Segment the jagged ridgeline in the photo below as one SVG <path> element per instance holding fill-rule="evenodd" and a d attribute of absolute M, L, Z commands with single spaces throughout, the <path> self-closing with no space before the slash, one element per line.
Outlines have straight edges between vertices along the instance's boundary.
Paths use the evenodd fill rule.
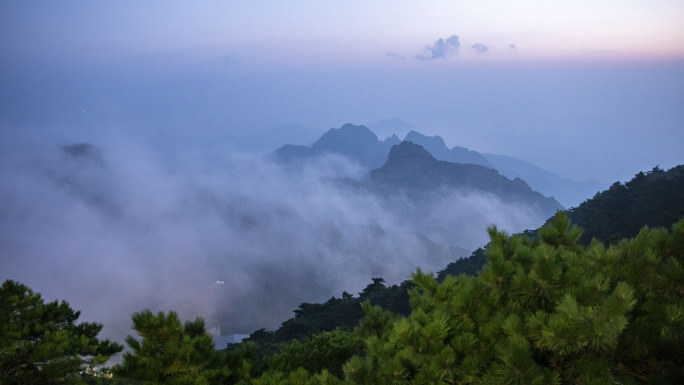
<path fill-rule="evenodd" d="M 381 167 L 370 172 L 363 182 L 372 190 L 380 192 L 385 195 L 398 191 L 404 192 L 418 199 L 431 199 L 430 193 L 438 192 L 444 187 L 462 190 L 473 190 L 487 192 L 497 196 L 505 202 L 523 204 L 536 207 L 547 216 L 562 208 L 556 200 L 550 197 L 545 197 L 540 193 L 533 190 L 522 180 L 518 178 L 511 180 L 499 174 L 496 170 L 475 164 L 439 161 L 421 146 L 407 141 L 392 147 L 386 163 Z"/>
<path fill-rule="evenodd" d="M 616 183 L 607 190 L 599 193 L 576 208 L 568 211 L 567 216 L 573 223 L 584 230 L 579 243 L 587 245 L 593 237 L 607 244 L 621 239 L 635 237 L 644 226 L 669 228 L 679 219 L 684 217 L 684 164 L 666 171 L 656 168 L 646 173 L 640 172 L 631 181 L 624 183 Z M 268 351 L 276 351 L 278 345 L 291 340 L 338 328 L 342 330 L 352 330 L 360 321 L 364 315 L 359 305 L 366 300 L 396 315 L 405 316 L 410 312 L 408 290 L 415 285 L 408 280 L 399 285 L 385 286 L 380 278 L 374 278 L 372 282 L 357 298 L 345 292 L 339 299 L 334 297 L 322 304 L 303 304 L 295 312 L 295 317 L 284 322 L 280 329 L 273 332 L 261 330 L 253 334 L 250 339 L 261 344 Z M 448 276 L 456 276 L 460 274 L 475 275 L 487 262 L 486 249 L 480 248 L 467 258 L 460 259 L 451 263 L 438 273 L 438 278 L 441 282 Z M 525 232 L 534 239 L 538 236 L 538 230 Z"/>
<path fill-rule="evenodd" d="M 495 170 L 501 175 L 512 180 L 522 180 L 534 190 L 548 197 L 553 197 L 565 207 L 574 207 L 590 196 L 608 186 L 595 181 L 574 181 L 538 167 L 524 160 L 505 155 L 501 155 L 481 153 L 464 147 L 456 146 L 449 148 L 440 136 L 427 136 L 415 131 L 410 131 L 402 140 L 422 146 L 435 160 L 461 164 L 477 165 L 488 169 Z M 340 155 L 360 165 L 368 171 L 379 168 L 385 163 L 392 148 L 403 141 L 395 135 L 381 140 L 367 126 L 346 124 L 339 128 L 332 128 L 311 145 L 285 145 L 273 152 L 272 158 L 280 162 L 294 167 L 313 162 L 328 154 Z"/>

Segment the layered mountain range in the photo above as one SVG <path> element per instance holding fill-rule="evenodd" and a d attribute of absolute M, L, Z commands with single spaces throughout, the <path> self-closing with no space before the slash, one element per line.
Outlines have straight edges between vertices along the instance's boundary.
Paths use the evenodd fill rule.
<path fill-rule="evenodd" d="M 551 215 L 556 211 L 564 208 L 553 198 L 544 196 L 540 193 L 533 190 L 522 180 L 518 178 L 511 180 L 500 174 L 494 169 L 471 163 L 457 163 L 438 160 L 421 146 L 405 140 L 391 148 L 387 161 L 382 167 L 370 171 L 361 181 L 374 190 L 388 195 L 400 191 L 417 199 L 428 199 L 433 193 L 440 193 L 445 190 L 456 190 L 468 192 L 482 192 L 492 194 L 506 203 L 519 204 L 524 204 L 536 207 L 545 215 Z"/>
<path fill-rule="evenodd" d="M 592 196 L 604 187 L 600 182 L 590 181 L 580 182 L 568 179 L 533 165 L 523 160 L 503 155 L 485 154 L 462 147 L 448 148 L 440 136 L 427 136 L 415 131 L 410 131 L 402 140 L 420 146 L 431 158 L 416 150 L 408 151 L 406 147 L 399 151 L 400 159 L 392 158 L 389 165 L 385 165 L 394 146 L 403 142 L 395 134 L 381 141 L 368 127 L 346 124 L 339 128 L 332 128 L 310 146 L 286 144 L 272 154 L 280 163 L 295 164 L 305 162 L 314 162 L 320 157 L 331 154 L 341 155 L 366 168 L 370 174 L 387 181 L 391 179 L 404 187 L 419 188 L 417 177 L 421 175 L 432 189 L 441 185 L 463 188 L 472 188 L 493 193 L 509 200 L 512 196 L 532 198 L 528 193 L 520 195 L 524 185 L 539 193 L 540 198 L 553 197 L 553 199 L 542 199 L 539 204 L 544 208 L 559 207 L 550 202 L 554 199 L 564 207 L 573 207 Z M 502 188 L 499 184 L 495 190 L 489 191 L 493 179 L 501 183 L 507 178 L 515 187 Z M 404 170 L 408 175 L 398 174 L 398 170 Z M 457 166 L 448 166 L 443 162 L 447 162 Z M 395 175 L 390 179 L 388 173 Z"/>

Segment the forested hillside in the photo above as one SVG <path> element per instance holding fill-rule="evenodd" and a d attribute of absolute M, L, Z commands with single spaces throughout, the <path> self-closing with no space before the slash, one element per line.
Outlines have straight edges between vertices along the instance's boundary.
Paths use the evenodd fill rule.
<path fill-rule="evenodd" d="M 680 218 L 684 218 L 684 166 L 678 166 L 666 172 L 657 168 L 648 173 L 639 173 L 630 181 L 624 184 L 617 182 L 609 189 L 584 202 L 577 208 L 570 210 L 567 214 L 571 221 L 583 230 L 579 243 L 588 246 L 590 239 L 595 238 L 604 243 L 635 236 L 643 226 L 669 228 Z M 407 294 L 400 291 L 413 286 L 409 281 L 388 288 L 374 278 L 375 285 L 373 298 L 367 298 L 362 292 L 361 297 L 345 296 L 334 298 L 324 304 L 303 304 L 304 309 L 295 310 L 295 317 L 283 323 L 282 327 L 274 332 L 261 331 L 250 338 L 263 343 L 279 343 L 318 332 L 332 330 L 336 327 L 350 329 L 360 321 L 362 314 L 357 305 L 366 299 L 370 299 L 373 305 L 380 305 L 386 310 L 398 315 L 405 315 L 408 310 L 408 302 L 401 302 L 402 298 L 408 299 Z M 460 274 L 475 275 L 487 262 L 486 251 L 481 247 L 468 257 L 456 260 L 437 273 L 438 280 L 442 280 L 450 275 L 456 276 Z M 526 232 L 532 237 L 537 237 L 537 230 Z"/>
<path fill-rule="evenodd" d="M 408 315 L 396 315 L 366 300 L 360 304 L 365 315 L 355 329 L 340 328 L 293 340 L 266 352 L 253 342 L 244 342 L 232 349 L 209 354 L 199 321 L 181 326 L 174 313 L 153 315 L 148 312 L 134 315 L 142 342 L 131 338 L 127 341 L 133 350 L 114 371 L 118 383 L 142 382 L 197 384 L 421 384 L 675 384 L 684 376 L 684 218 L 669 230 L 643 228 L 634 239 L 623 239 L 610 247 L 595 241 L 588 248 L 578 243 L 583 230 L 571 224 L 566 214 L 560 212 L 533 237 L 523 234 L 509 236 L 493 227 L 489 229 L 490 241 L 487 251 L 487 264 L 474 276 L 447 276 L 440 282 L 431 274 L 419 270 L 412 275 L 413 287 L 408 291 L 411 310 Z M 370 297 L 382 281 L 375 278 L 362 295 Z M 300 307 L 300 314 L 305 314 L 312 304 Z M 168 336 L 162 330 L 178 330 Z"/>
<path fill-rule="evenodd" d="M 684 216 L 684 164 L 665 171 L 657 167 L 646 173 L 640 172 L 631 180 L 625 183 L 616 182 L 608 189 L 595 195 L 592 199 L 588 199 L 579 206 L 569 211 L 568 215 L 572 221 L 582 227 L 585 231 L 581 239 L 582 244 L 588 244 L 593 237 L 603 242 L 612 243 L 622 238 L 635 236 L 642 227 L 646 225 L 652 227 L 669 227 L 680 218 Z"/>

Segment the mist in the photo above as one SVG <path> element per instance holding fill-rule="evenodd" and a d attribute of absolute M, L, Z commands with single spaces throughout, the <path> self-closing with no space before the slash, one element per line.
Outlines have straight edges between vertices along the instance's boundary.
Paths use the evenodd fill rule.
<path fill-rule="evenodd" d="M 30 130 L 3 130 L 0 175 L 0 269 L 3 279 L 15 279 L 42 293 L 47 300 L 63 299 L 82 312 L 81 320 L 103 322 L 103 336 L 121 341 L 130 332 L 130 314 L 145 309 L 179 312 L 182 319 L 205 318 L 208 326 L 230 333 L 250 333 L 261 328 L 274 329 L 293 315 L 292 311 L 302 302 L 322 302 L 345 291 L 358 294 L 374 277 L 382 277 L 391 285 L 406 280 L 417 267 L 435 272 L 487 242 L 486 227 L 493 224 L 511 233 L 539 226 L 545 219 L 532 208 L 503 203 L 494 196 L 450 190 L 419 204 L 398 194 L 386 199 L 346 185 L 344 179 L 359 180 L 366 171 L 342 157 L 330 156 L 296 170 L 282 168 L 262 155 L 211 147 L 188 146 L 181 150 L 162 150 L 116 131 L 90 143 L 64 142 L 65 137 L 40 135 Z"/>

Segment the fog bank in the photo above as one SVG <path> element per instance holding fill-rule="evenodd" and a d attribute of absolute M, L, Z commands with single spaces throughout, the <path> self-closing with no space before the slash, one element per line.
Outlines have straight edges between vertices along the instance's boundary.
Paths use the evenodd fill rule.
<path fill-rule="evenodd" d="M 142 142 L 114 135 L 91 144 L 64 143 L 64 138 L 32 137 L 17 131 L 4 131 L 0 175 L 0 263 L 1 279 L 15 279 L 42 293 L 47 300 L 63 299 L 82 312 L 82 319 L 105 323 L 104 336 L 120 340 L 130 331 L 130 314 L 145 309 L 178 311 L 183 320 L 203 316 L 210 327 L 220 326 L 224 332 L 249 333 L 260 328 L 276 329 L 301 302 L 322 302 L 343 292 L 359 293 L 374 277 L 383 277 L 391 285 L 408 278 L 417 267 L 436 272 L 455 259 L 486 243 L 486 226 L 493 224 L 511 232 L 539 226 L 544 219 L 528 208 L 511 206 L 490 195 L 454 191 L 440 194 L 441 198 L 420 205 L 398 195 L 385 200 L 358 189 L 345 188 L 338 178 L 359 178 L 365 171 L 342 158 L 331 156 L 297 171 L 288 171 L 260 156 L 196 147 L 174 152 L 161 152 Z"/>

